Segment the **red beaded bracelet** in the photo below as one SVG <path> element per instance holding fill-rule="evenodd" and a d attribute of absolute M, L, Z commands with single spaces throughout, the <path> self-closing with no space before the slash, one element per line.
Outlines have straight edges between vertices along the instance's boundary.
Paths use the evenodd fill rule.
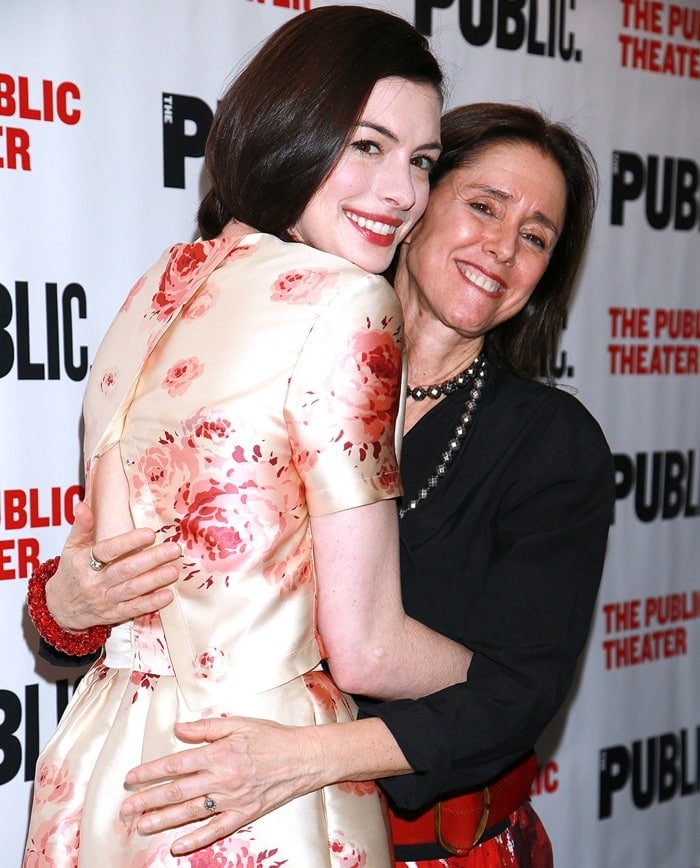
<path fill-rule="evenodd" d="M 57 571 L 60 558 L 54 557 L 40 564 L 33 572 L 28 582 L 28 608 L 30 616 L 41 637 L 50 645 L 60 652 L 75 656 L 80 656 L 93 653 L 102 647 L 111 633 L 111 626 L 95 626 L 81 632 L 75 633 L 64 630 L 55 620 L 48 609 L 45 592 L 46 583 Z"/>

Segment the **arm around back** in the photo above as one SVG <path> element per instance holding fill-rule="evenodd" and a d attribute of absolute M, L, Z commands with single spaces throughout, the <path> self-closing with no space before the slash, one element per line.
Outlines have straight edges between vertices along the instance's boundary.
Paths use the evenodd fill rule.
<path fill-rule="evenodd" d="M 471 657 L 468 649 L 407 616 L 402 605 L 399 572 L 397 507 L 393 501 L 383 500 L 372 504 L 312 518 L 311 522 L 318 593 L 318 624 L 333 677 L 340 688 L 348 692 L 383 698 L 415 698 L 465 680 Z"/>

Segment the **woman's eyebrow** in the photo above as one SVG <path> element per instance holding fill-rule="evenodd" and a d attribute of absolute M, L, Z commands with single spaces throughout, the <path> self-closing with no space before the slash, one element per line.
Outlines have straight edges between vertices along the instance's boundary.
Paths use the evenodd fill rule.
<path fill-rule="evenodd" d="M 357 126 L 358 129 L 362 127 L 371 129 L 388 138 L 395 143 L 399 142 L 398 136 L 389 129 L 380 124 L 367 120 L 361 120 Z M 438 141 L 427 143 L 418 146 L 416 150 L 431 149 L 442 150 L 442 144 Z"/>
<path fill-rule="evenodd" d="M 493 197 L 503 201 L 513 201 L 513 195 L 503 190 L 486 185 L 472 185 L 474 189 L 492 195 Z M 555 224 L 547 215 L 540 211 L 536 211 L 532 213 L 531 218 L 552 230 L 555 234 L 559 235 L 560 229 Z"/>

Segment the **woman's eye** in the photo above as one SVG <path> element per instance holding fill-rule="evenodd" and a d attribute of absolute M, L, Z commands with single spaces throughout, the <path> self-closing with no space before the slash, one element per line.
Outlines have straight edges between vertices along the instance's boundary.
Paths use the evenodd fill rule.
<path fill-rule="evenodd" d="M 352 143 L 352 148 L 362 153 L 371 154 L 375 154 L 380 153 L 381 149 L 377 143 L 369 140 L 359 140 Z"/>
<path fill-rule="evenodd" d="M 484 214 L 493 214 L 492 210 L 488 203 L 480 201 L 475 201 L 470 203 L 471 209 Z"/>
<path fill-rule="evenodd" d="M 427 155 L 418 155 L 411 160 L 411 164 L 424 171 L 431 171 L 437 160 Z"/>
<path fill-rule="evenodd" d="M 546 250 L 547 245 L 544 239 L 538 235 L 533 233 L 529 233 L 525 232 L 522 236 L 525 240 L 542 250 Z"/>

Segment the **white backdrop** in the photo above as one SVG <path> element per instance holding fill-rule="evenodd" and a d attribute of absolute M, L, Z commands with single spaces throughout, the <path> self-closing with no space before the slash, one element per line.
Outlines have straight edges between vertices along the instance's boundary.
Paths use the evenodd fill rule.
<path fill-rule="evenodd" d="M 698 300 L 700 201 L 700 3 L 695 0 L 388 0 L 369 4 L 402 14 L 428 35 L 450 78 L 449 105 L 478 100 L 522 101 L 572 125 L 591 144 L 601 173 L 601 195 L 593 241 L 561 347 L 561 383 L 576 392 L 602 424 L 617 459 L 618 503 L 592 635 L 571 700 L 543 738 L 534 801 L 554 841 L 557 868 L 699 868 L 700 854 L 700 567 L 700 307 Z M 243 59 L 278 25 L 322 0 L 119 0 L 0 0 L 0 584 L 0 807 L 3 866 L 20 866 L 34 762 L 72 688 L 67 672 L 46 667 L 35 655 L 37 638 L 24 608 L 26 578 L 37 562 L 59 552 L 79 494 L 80 410 L 85 377 L 99 340 L 134 280 L 169 243 L 193 237 L 201 180 L 201 140 L 218 97 Z"/>

